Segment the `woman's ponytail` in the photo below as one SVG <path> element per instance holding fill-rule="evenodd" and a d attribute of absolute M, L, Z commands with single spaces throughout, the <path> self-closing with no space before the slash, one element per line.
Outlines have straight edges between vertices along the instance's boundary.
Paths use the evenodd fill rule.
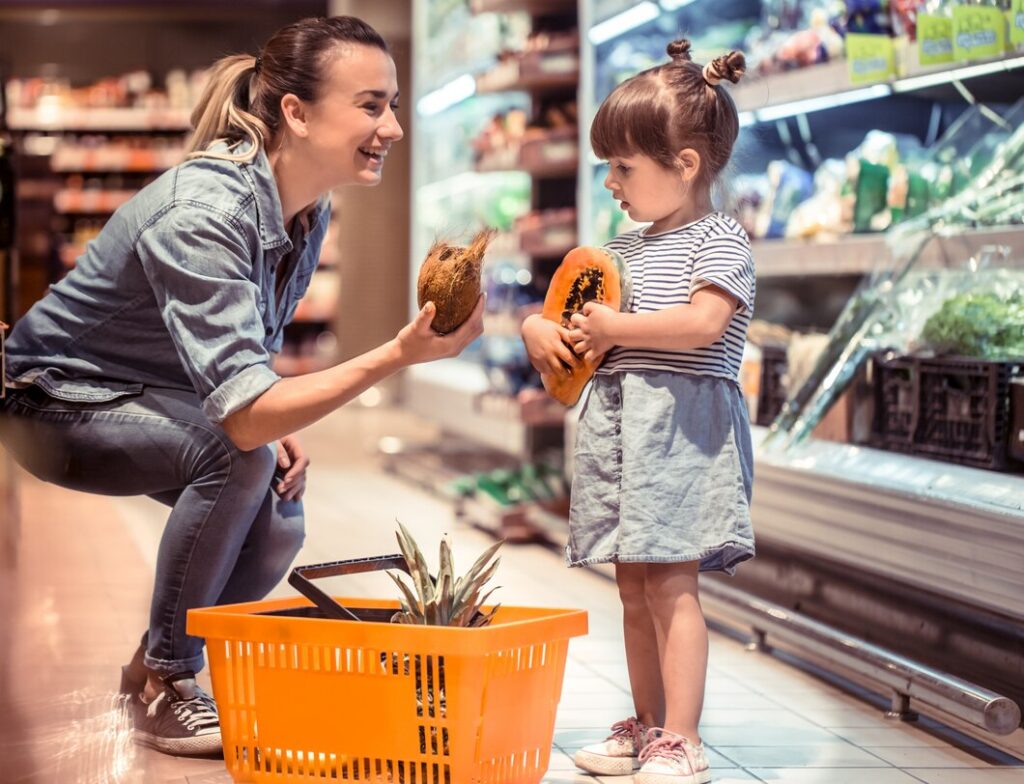
<path fill-rule="evenodd" d="M 207 85 L 191 116 L 191 122 L 194 130 L 186 149 L 187 157 L 210 157 L 241 162 L 251 161 L 269 135 L 267 124 L 249 111 L 251 81 L 255 78 L 255 58 L 250 55 L 232 55 L 218 60 L 211 69 Z M 241 154 L 210 152 L 209 147 L 224 140 L 231 148 L 246 140 L 252 143 L 251 149 Z"/>

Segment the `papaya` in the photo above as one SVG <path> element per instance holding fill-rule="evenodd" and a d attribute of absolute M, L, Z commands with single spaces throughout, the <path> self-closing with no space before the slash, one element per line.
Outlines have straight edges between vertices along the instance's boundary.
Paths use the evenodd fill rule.
<path fill-rule="evenodd" d="M 481 293 L 481 267 L 484 255 L 496 232 L 490 229 L 484 229 L 475 235 L 469 246 L 461 246 L 438 240 L 430 248 L 419 272 L 417 286 L 417 298 L 420 309 L 429 301 L 435 302 L 436 310 L 431 326 L 437 333 L 446 334 L 453 331 L 463 324 L 472 313 Z"/>
<path fill-rule="evenodd" d="M 565 256 L 553 275 L 544 300 L 542 317 L 571 329 L 571 316 L 582 311 L 586 302 L 596 302 L 618 310 L 628 309 L 631 292 L 629 270 L 621 254 L 603 247 L 581 246 L 572 250 Z M 593 362 L 580 358 L 580 365 L 567 376 L 541 373 L 542 383 L 550 396 L 567 406 L 573 406 L 578 400 L 584 387 L 594 374 L 601 361 Z"/>

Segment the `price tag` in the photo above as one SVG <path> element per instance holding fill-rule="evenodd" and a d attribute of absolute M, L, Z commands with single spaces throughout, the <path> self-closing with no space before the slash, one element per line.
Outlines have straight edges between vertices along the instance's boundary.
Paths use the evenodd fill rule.
<path fill-rule="evenodd" d="M 1000 56 L 1004 53 L 1006 46 L 1006 19 L 1002 10 L 996 7 L 978 6 L 955 6 L 953 12 L 954 42 L 954 57 L 958 60 L 980 59 Z"/>
<path fill-rule="evenodd" d="M 953 62 L 954 58 L 953 43 L 953 22 L 952 18 L 930 15 L 919 15 L 917 19 L 917 35 L 919 55 L 919 62 L 923 65 L 933 65 Z"/>
<path fill-rule="evenodd" d="M 1014 45 L 1019 45 L 1024 43 L 1024 0 L 1013 0 L 1009 14 L 1010 26 L 1010 42 Z"/>
<path fill-rule="evenodd" d="M 854 34 L 847 34 L 846 43 L 849 76 L 851 84 L 858 85 L 874 83 L 891 79 L 895 74 L 895 51 L 893 39 L 886 35 Z"/>

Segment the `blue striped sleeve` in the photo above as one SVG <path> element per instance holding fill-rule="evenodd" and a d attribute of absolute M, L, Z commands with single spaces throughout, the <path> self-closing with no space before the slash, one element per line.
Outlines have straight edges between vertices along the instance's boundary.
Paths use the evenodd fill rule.
<path fill-rule="evenodd" d="M 712 234 L 706 237 L 694 256 L 691 295 L 711 284 L 730 294 L 738 300 L 740 312 L 752 313 L 756 286 L 753 261 L 749 242 L 744 234 L 729 232 Z"/>

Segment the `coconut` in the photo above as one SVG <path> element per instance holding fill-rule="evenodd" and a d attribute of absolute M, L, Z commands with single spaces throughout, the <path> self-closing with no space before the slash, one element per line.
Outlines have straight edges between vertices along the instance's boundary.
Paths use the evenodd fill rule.
<path fill-rule="evenodd" d="M 445 334 L 453 331 L 463 324 L 472 314 L 481 293 L 481 265 L 486 250 L 496 232 L 490 229 L 485 229 L 476 234 L 469 246 L 457 246 L 438 240 L 430 249 L 421 267 L 418 279 L 418 304 L 421 309 L 427 302 L 434 302 L 437 311 L 431 325 L 437 333 Z"/>

